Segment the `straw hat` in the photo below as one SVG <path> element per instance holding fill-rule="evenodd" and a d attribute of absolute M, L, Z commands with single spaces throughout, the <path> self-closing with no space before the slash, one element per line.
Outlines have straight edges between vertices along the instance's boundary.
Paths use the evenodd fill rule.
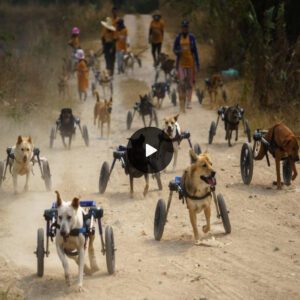
<path fill-rule="evenodd" d="M 76 52 L 75 56 L 78 60 L 85 59 L 85 55 L 83 50 L 82 49 L 78 49 Z"/>
<path fill-rule="evenodd" d="M 160 16 L 161 18 L 161 12 L 159 10 L 155 10 L 152 15 L 153 17 L 156 16 Z"/>
<path fill-rule="evenodd" d="M 112 31 L 116 31 L 116 29 L 113 25 L 112 20 L 109 16 L 108 18 L 107 16 L 106 21 L 101 21 L 101 24 L 106 28 Z"/>

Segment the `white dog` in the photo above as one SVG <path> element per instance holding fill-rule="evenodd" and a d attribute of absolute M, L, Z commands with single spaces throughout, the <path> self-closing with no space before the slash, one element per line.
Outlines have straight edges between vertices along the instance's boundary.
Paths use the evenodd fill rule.
<path fill-rule="evenodd" d="M 80 205 L 79 199 L 75 197 L 71 202 L 63 202 L 58 191 L 56 191 L 57 197 L 57 217 L 58 229 L 56 235 L 56 244 L 57 252 L 63 266 L 65 274 L 66 283 L 70 286 L 70 279 L 68 262 L 67 257 L 74 259 L 78 265 L 79 269 L 78 280 L 78 291 L 83 291 L 83 272 L 90 275 L 99 269 L 97 265 L 93 245 L 94 239 L 94 235 L 89 235 L 89 242 L 88 251 L 91 268 L 89 268 L 84 264 L 85 246 L 85 236 L 81 230 L 84 226 L 83 217 L 84 212 Z"/>
<path fill-rule="evenodd" d="M 17 187 L 17 178 L 19 174 L 21 176 L 26 175 L 26 182 L 24 187 L 24 191 L 28 191 L 28 184 L 31 171 L 32 173 L 33 161 L 32 163 L 34 145 L 33 145 L 31 137 L 25 137 L 19 136 L 16 145 L 12 148 L 11 153 L 14 158 L 10 160 L 11 171 L 13 179 L 14 190 L 15 194 L 18 192 Z"/>
<path fill-rule="evenodd" d="M 174 157 L 173 166 L 173 170 L 175 170 L 177 163 L 178 152 L 181 139 L 181 130 L 179 125 L 177 121 L 179 116 L 179 114 L 177 114 L 172 116 L 164 118 L 165 125 L 164 126 L 164 131 L 169 137 L 172 141 L 173 143 Z"/>

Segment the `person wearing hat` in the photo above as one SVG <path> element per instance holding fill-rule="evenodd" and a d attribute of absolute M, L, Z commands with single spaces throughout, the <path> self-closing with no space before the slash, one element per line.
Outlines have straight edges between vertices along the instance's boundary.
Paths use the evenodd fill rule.
<path fill-rule="evenodd" d="M 106 17 L 106 21 L 101 21 L 102 26 L 104 27 L 103 29 L 101 38 L 103 47 L 104 56 L 106 64 L 106 69 L 109 71 L 111 76 L 112 76 L 114 72 L 114 68 L 116 52 L 116 47 L 115 32 L 116 30 L 112 23 L 112 19 L 110 17 Z"/>
<path fill-rule="evenodd" d="M 177 57 L 176 62 L 177 72 L 178 70 L 179 83 L 178 88 L 180 104 L 180 110 L 185 113 L 185 108 L 191 108 L 191 101 L 192 97 L 193 87 L 195 83 L 195 79 L 196 71 L 200 71 L 200 66 L 198 53 L 196 41 L 194 35 L 189 32 L 189 23 L 187 20 L 183 20 L 181 25 L 181 33 L 178 34 L 174 42 L 173 51 Z"/>
<path fill-rule="evenodd" d="M 78 61 L 76 71 L 77 69 L 77 71 L 78 91 L 80 100 L 82 100 L 82 98 L 85 102 L 87 98 L 87 92 L 89 84 L 89 80 L 88 79 L 89 75 L 89 71 L 88 67 L 87 62 L 85 59 L 85 55 L 83 50 L 82 49 L 78 49 L 75 55 Z"/>
<path fill-rule="evenodd" d="M 161 14 L 159 11 L 155 11 L 153 15 L 153 19 L 150 24 L 149 33 L 149 43 L 151 44 L 152 48 L 152 54 L 154 62 L 154 66 L 156 66 L 158 62 L 159 54 L 160 56 L 163 41 L 164 33 L 164 27 L 165 25 L 163 20 L 162 19 Z"/>
<path fill-rule="evenodd" d="M 80 33 L 80 29 L 77 27 L 73 27 L 71 33 L 71 38 L 68 42 L 68 45 L 72 47 L 72 49 L 76 52 L 80 47 L 80 41 L 79 37 Z"/>
<path fill-rule="evenodd" d="M 123 19 L 118 19 L 117 23 L 116 32 L 116 54 L 118 70 L 118 73 L 124 73 L 124 54 L 127 50 L 127 46 L 129 45 L 128 38 L 128 32 Z"/>

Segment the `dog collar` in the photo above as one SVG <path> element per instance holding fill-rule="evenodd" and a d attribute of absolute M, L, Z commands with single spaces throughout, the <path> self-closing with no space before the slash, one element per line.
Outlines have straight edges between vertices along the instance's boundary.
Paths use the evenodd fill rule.
<path fill-rule="evenodd" d="M 188 198 L 192 199 L 193 200 L 202 200 L 210 196 L 211 195 L 211 191 L 207 192 L 205 195 L 201 196 L 191 195 L 185 190 L 185 197 Z"/>

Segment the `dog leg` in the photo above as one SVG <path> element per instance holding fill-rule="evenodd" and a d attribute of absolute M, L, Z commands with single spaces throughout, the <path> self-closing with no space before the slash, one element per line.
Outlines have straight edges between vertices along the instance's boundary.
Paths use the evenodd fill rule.
<path fill-rule="evenodd" d="M 236 130 L 236 136 L 235 141 L 238 141 L 238 127 Z"/>
<path fill-rule="evenodd" d="M 228 146 L 231 147 L 232 146 L 231 143 L 231 135 L 232 131 L 228 128 L 227 129 L 227 133 L 226 133 L 228 141 Z"/>
<path fill-rule="evenodd" d="M 103 122 L 101 122 L 101 139 L 103 136 Z"/>
<path fill-rule="evenodd" d="M 65 142 L 65 138 L 66 137 L 62 136 L 62 141 L 65 148 L 67 148 L 67 146 Z"/>
<path fill-rule="evenodd" d="M 110 135 L 110 121 L 108 121 L 107 126 L 107 137 L 111 136 Z"/>
<path fill-rule="evenodd" d="M 144 175 L 146 183 L 143 194 L 145 197 L 147 195 L 149 188 L 149 175 L 147 174 Z"/>
<path fill-rule="evenodd" d="M 60 259 L 64 269 L 66 283 L 69 287 L 70 286 L 70 282 L 69 267 L 68 263 L 67 258 L 63 250 L 62 245 L 60 245 L 57 243 L 56 242 L 56 247 L 58 255 Z"/>
<path fill-rule="evenodd" d="M 68 150 L 69 149 L 70 150 L 71 149 L 72 137 L 71 135 L 69 138 Z"/>
<path fill-rule="evenodd" d="M 18 176 L 14 171 L 13 175 L 13 179 L 14 193 L 17 194 L 18 193 L 17 186 L 17 176 Z"/>
<path fill-rule="evenodd" d="M 196 212 L 191 209 L 189 209 L 189 212 L 190 220 L 193 230 L 195 241 L 196 246 L 198 243 L 199 245 L 199 234 L 197 226 L 197 216 Z"/>
<path fill-rule="evenodd" d="M 280 170 L 280 164 L 281 156 L 280 151 L 275 151 L 275 161 L 276 165 L 277 181 L 277 189 L 282 189 L 281 177 Z"/>
<path fill-rule="evenodd" d="M 145 117 L 146 116 L 142 115 L 142 118 L 143 122 L 145 128 L 146 126 Z"/>
<path fill-rule="evenodd" d="M 295 180 L 298 174 L 297 171 L 295 162 L 291 159 L 290 160 L 290 165 L 291 163 L 293 173 L 292 178 L 293 182 Z"/>
<path fill-rule="evenodd" d="M 99 270 L 99 268 L 97 264 L 96 259 L 94 247 L 93 242 L 94 244 L 95 235 L 91 235 L 89 238 L 89 242 L 88 251 L 90 265 L 92 273 L 93 273 Z"/>
<path fill-rule="evenodd" d="M 202 229 L 204 233 L 206 233 L 210 231 L 210 224 L 211 210 L 210 206 L 206 206 L 208 207 L 204 208 L 204 212 L 206 220 L 206 225 L 203 226 Z"/>
<path fill-rule="evenodd" d="M 26 179 L 24 189 L 25 192 L 28 192 L 28 185 L 30 174 L 30 170 L 27 174 L 26 172 Z"/>
<path fill-rule="evenodd" d="M 176 147 L 174 147 L 174 151 L 173 155 L 174 153 L 173 167 L 173 171 L 175 171 L 177 163 L 178 153 L 178 148 Z"/>
<path fill-rule="evenodd" d="M 130 181 L 130 197 L 133 198 L 133 192 L 134 194 L 133 187 L 133 177 L 130 173 L 129 175 Z"/>
<path fill-rule="evenodd" d="M 82 247 L 78 249 L 79 257 L 79 267 L 78 284 L 78 291 L 81 292 L 83 291 L 83 286 L 82 288 L 83 283 L 83 279 L 84 263 L 84 253 L 85 255 L 84 247 Z"/>

